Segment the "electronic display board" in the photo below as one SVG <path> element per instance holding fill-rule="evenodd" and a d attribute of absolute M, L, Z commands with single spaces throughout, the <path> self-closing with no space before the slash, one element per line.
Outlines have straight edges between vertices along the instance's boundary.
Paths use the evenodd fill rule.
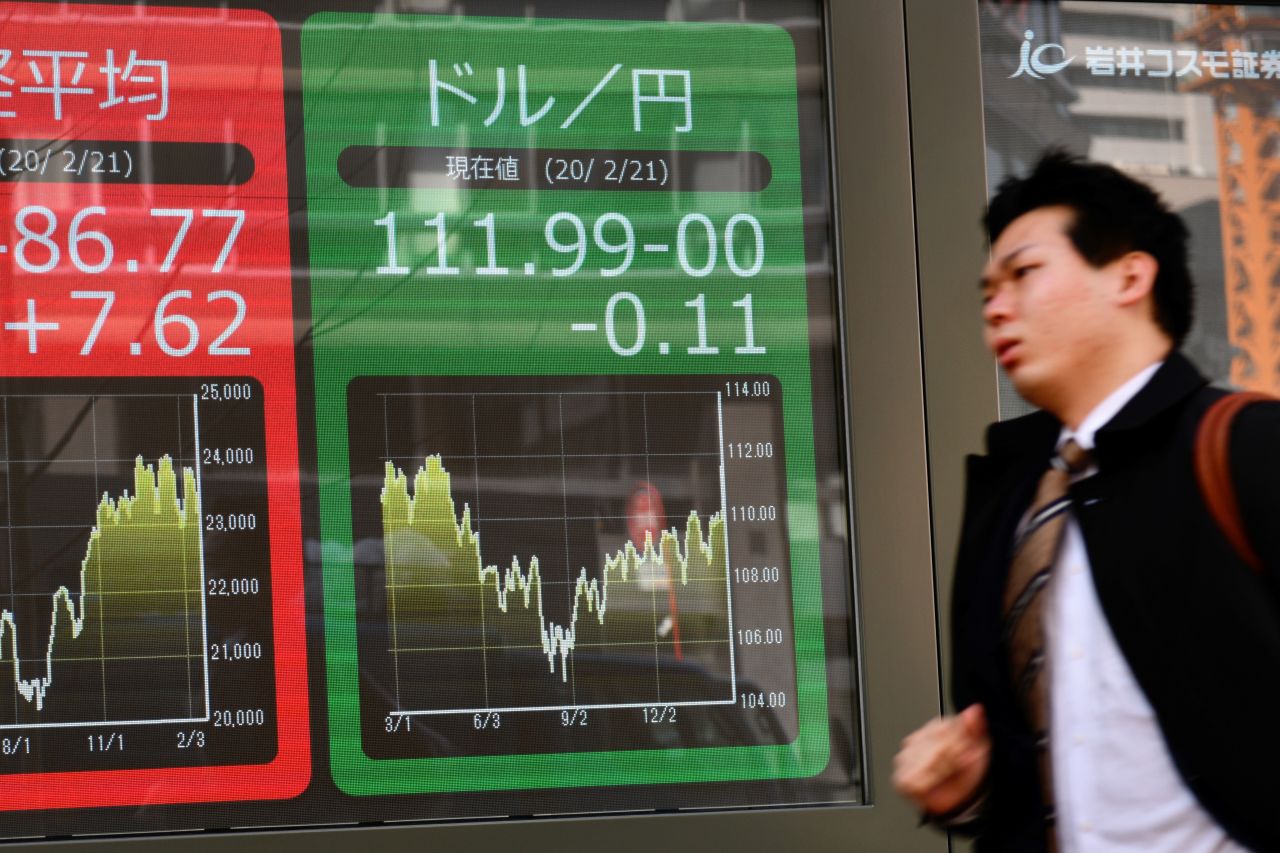
<path fill-rule="evenodd" d="M 4 4 L 0 71 L 0 273 L 3 277 L 0 398 L 0 520 L 0 690 L 0 809 L 13 810 L 294 796 L 306 786 L 310 771 L 301 587 L 300 522 L 280 46 L 277 24 L 263 13 L 115 7 Z M 228 91 L 217 75 L 254 78 L 254 90 Z"/>
<path fill-rule="evenodd" d="M 0 686 L 1 788 L 5 838 L 862 802 L 862 742 L 833 258 L 819 7 L 804 2 L 703 22 L 676 8 L 567 18 L 554 4 L 486 3 L 482 14 L 389 13 L 372 3 L 260 4 L 239 7 L 0 3 Z"/>
<path fill-rule="evenodd" d="M 326 621 L 333 760 L 338 783 L 351 793 L 559 786 L 586 777 L 609 783 L 810 775 L 826 764 L 828 746 L 818 576 L 790 567 L 817 563 L 808 340 L 788 333 L 805 325 L 806 309 L 793 46 L 785 32 L 771 27 L 336 15 L 310 17 L 303 32 L 322 527 L 326 541 L 370 543 L 373 558 L 358 569 L 374 578 L 349 602 L 355 560 L 326 564 Z M 653 743 L 653 726 L 675 727 L 680 750 Z M 744 562 L 752 535 L 765 541 L 763 566 Z M 764 570 L 768 581 L 733 584 L 734 571 Z M 749 723 L 764 707 L 774 713 L 765 734 Z M 691 741 L 688 730 L 719 729 Z M 644 502 L 643 522 L 627 505 Z"/>

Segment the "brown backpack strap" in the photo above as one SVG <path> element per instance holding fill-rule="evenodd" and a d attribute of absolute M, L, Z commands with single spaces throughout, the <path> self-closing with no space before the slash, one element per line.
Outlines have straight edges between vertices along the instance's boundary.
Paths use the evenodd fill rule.
<path fill-rule="evenodd" d="M 1264 573 L 1263 563 L 1249 541 L 1243 523 L 1229 465 L 1230 430 L 1234 419 L 1241 409 L 1256 402 L 1271 401 L 1276 399 L 1260 392 L 1238 392 L 1222 397 L 1210 406 L 1201 420 L 1196 436 L 1194 458 L 1197 479 L 1205 502 L 1217 525 L 1243 560 L 1258 574 Z"/>

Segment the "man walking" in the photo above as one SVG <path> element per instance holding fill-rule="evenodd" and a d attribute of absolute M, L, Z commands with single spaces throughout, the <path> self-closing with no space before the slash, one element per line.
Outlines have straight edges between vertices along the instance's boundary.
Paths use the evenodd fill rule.
<path fill-rule="evenodd" d="M 1148 187 L 1111 168 L 1053 152 L 1028 175 L 1003 182 L 985 218 L 993 249 L 982 279 L 986 343 L 1023 397 L 1042 411 L 989 428 L 987 456 L 969 458 L 965 516 L 953 589 L 953 697 L 959 714 L 933 720 L 905 739 L 895 763 L 895 785 L 935 822 L 976 832 L 979 850 L 1164 851 L 1280 850 L 1280 819 L 1273 814 L 1280 775 L 1280 523 L 1280 404 L 1260 403 L 1242 410 L 1230 433 L 1230 471 L 1246 533 L 1264 568 L 1252 571 L 1214 523 L 1193 472 L 1195 433 L 1204 412 L 1220 396 L 1178 350 L 1191 325 L 1192 295 L 1185 226 Z"/>

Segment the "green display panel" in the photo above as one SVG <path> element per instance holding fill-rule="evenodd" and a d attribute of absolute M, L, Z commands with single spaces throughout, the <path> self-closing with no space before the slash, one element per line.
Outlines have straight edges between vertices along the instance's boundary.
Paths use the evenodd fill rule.
<path fill-rule="evenodd" d="M 814 411 L 794 45 L 788 32 L 770 25 L 446 17 L 320 13 L 305 21 L 302 44 L 315 389 L 332 774 L 343 792 L 361 795 L 814 777 L 827 767 L 831 744 L 814 451 Z M 773 803 L 801 797 L 772 791 Z"/>

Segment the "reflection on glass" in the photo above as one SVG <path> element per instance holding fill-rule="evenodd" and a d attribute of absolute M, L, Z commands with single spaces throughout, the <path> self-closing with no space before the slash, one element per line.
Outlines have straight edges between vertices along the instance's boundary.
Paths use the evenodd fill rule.
<path fill-rule="evenodd" d="M 980 4 L 988 181 L 992 189 L 1008 174 L 1025 170 L 1046 146 L 1057 145 L 1125 170 L 1151 184 L 1181 214 L 1191 230 L 1191 265 L 1196 284 L 1196 322 L 1184 349 L 1212 379 L 1280 394 L 1280 260 L 1272 250 L 1280 230 L 1280 8 L 1238 5 L 1116 4 L 1083 0 L 1036 0 L 999 4 L 985 0 Z M 1026 409 L 1010 386 L 1001 388 L 1002 415 L 1010 416 Z"/>

